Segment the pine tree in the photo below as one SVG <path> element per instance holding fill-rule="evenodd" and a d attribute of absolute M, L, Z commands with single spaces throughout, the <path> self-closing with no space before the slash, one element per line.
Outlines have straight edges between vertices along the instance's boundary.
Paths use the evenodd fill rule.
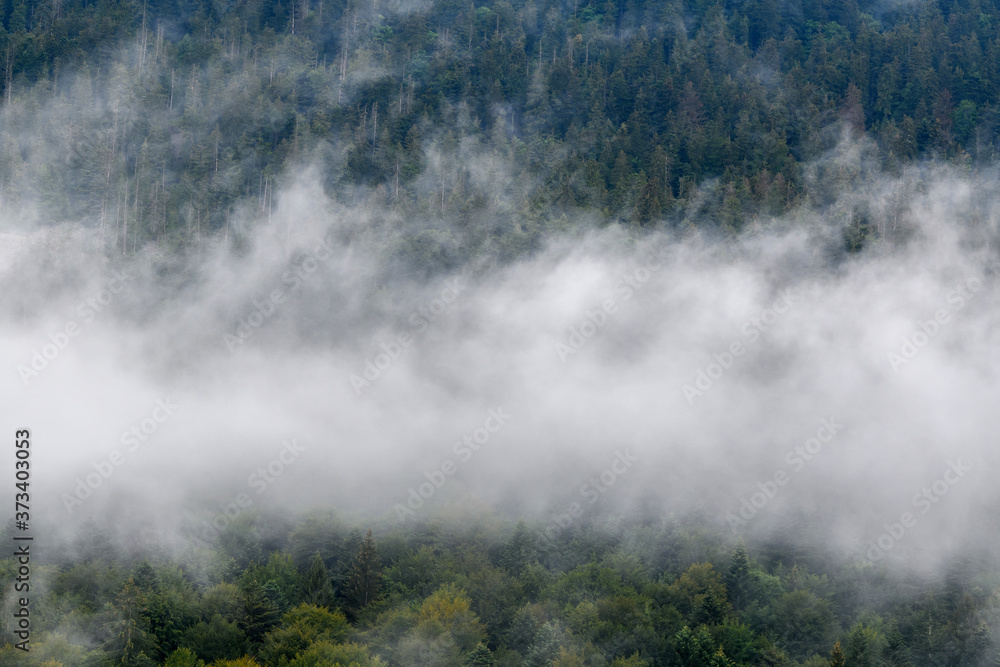
<path fill-rule="evenodd" d="M 712 595 L 706 595 L 699 608 L 697 614 L 699 622 L 709 625 L 714 625 L 722 623 L 725 619 L 726 614 L 726 610 L 717 598 Z"/>
<path fill-rule="evenodd" d="M 329 574 L 319 551 L 317 551 L 311 563 L 305 578 L 305 594 L 304 601 L 322 607 L 329 607 L 334 599 L 334 592 Z"/>
<path fill-rule="evenodd" d="M 538 631 L 534 641 L 525 658 L 524 664 L 533 667 L 543 667 L 550 664 L 558 655 L 560 643 L 560 634 L 558 628 L 550 623 L 545 623 Z"/>
<path fill-rule="evenodd" d="M 524 521 L 519 521 L 516 526 L 511 536 L 504 545 L 501 551 L 498 564 L 513 576 L 519 576 L 535 559 L 535 543 Z"/>
<path fill-rule="evenodd" d="M 468 653 L 464 660 L 465 667 L 493 667 L 496 663 L 492 653 L 485 644 L 479 643 L 472 651 Z"/>
<path fill-rule="evenodd" d="M 838 640 L 832 650 L 830 656 L 830 667 L 846 667 L 846 663 L 844 655 Z"/>
<path fill-rule="evenodd" d="M 155 639 L 149 636 L 145 629 L 147 624 L 143 614 L 146 610 L 143 606 L 141 592 L 131 576 L 116 598 L 114 605 L 115 620 L 108 627 L 111 637 L 104 648 L 114 657 L 116 664 L 130 666 L 147 664 L 149 660 L 145 651 L 155 652 Z"/>
<path fill-rule="evenodd" d="M 909 667 L 911 664 L 907 654 L 907 650 L 903 636 L 897 628 L 888 635 L 886 643 L 882 650 L 882 660 L 887 667 Z"/>
<path fill-rule="evenodd" d="M 237 623 L 239 628 L 243 631 L 253 646 L 260 646 L 267 632 L 279 622 L 280 612 L 276 604 L 267 595 L 263 587 L 258 582 L 252 582 L 242 596 L 242 613 Z"/>
<path fill-rule="evenodd" d="M 355 609 L 361 609 L 377 599 L 381 583 L 381 568 L 372 531 L 370 528 L 360 547 L 351 567 L 348 586 L 348 596 Z"/>
<path fill-rule="evenodd" d="M 145 593 L 157 593 L 159 589 L 158 578 L 154 568 L 147 560 L 143 560 L 140 564 L 136 566 L 133 576 L 134 583 L 140 592 Z"/>
<path fill-rule="evenodd" d="M 730 566 L 725 581 L 729 595 L 730 603 L 738 610 L 742 608 L 746 601 L 747 586 L 750 568 L 750 563 L 744 541 L 740 538 L 732 554 Z"/>

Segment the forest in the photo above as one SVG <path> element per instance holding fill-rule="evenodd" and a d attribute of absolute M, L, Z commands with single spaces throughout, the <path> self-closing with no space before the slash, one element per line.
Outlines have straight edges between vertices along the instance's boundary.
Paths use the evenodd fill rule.
<path fill-rule="evenodd" d="M 535 2 L 301 0 L 293 2 L 173 2 L 126 0 L 4 0 L 1 6 L 0 210 L 52 222 L 81 221 L 100 231 L 106 248 L 127 255 L 148 243 L 181 250 L 206 236 L 221 236 L 236 247 L 272 209 L 274 191 L 293 168 L 319 169 L 328 194 L 342 202 L 360 203 L 411 221 L 390 252 L 425 275 L 484 254 L 506 261 L 537 249 L 548 233 L 588 224 L 677 229 L 700 227 L 733 235 L 759 219 L 804 207 L 826 211 L 843 188 L 930 162 L 948 162 L 971 171 L 994 160 L 1000 124 L 1000 14 L 992 1 L 895 3 L 818 0 Z M 865 157 L 858 169 L 832 168 L 822 160 L 846 135 L 861 141 Z M 863 206 L 852 212 L 847 244 L 854 251 L 878 233 L 879 224 Z"/>
<path fill-rule="evenodd" d="M 549 541 L 539 540 L 539 527 L 490 519 L 477 523 L 431 520 L 406 528 L 388 524 L 373 534 L 325 510 L 304 515 L 295 524 L 248 514 L 234 520 L 211 547 L 196 546 L 171 558 L 119 546 L 109 533 L 89 524 L 39 573 L 45 580 L 44 599 L 34 604 L 37 643 L 27 655 L 8 644 L 0 652 L 0 665 L 221 667 L 514 666 L 605 666 L 683 665 L 691 667 L 804 666 L 994 665 L 997 657 L 988 620 L 997 616 L 996 578 L 982 576 L 985 563 L 959 562 L 936 580 L 925 580 L 817 550 L 789 559 L 789 548 L 776 541 L 756 549 L 690 522 L 671 520 L 575 526 Z M 4 584 L 14 579 L 14 565 L 3 561 Z"/>
<path fill-rule="evenodd" d="M 313 175 L 330 201 L 386 222 L 372 293 L 401 278 L 424 283 L 464 266 L 508 265 L 539 252 L 553 236 L 616 226 L 632 239 L 661 232 L 732 239 L 796 212 L 815 212 L 841 226 L 840 253 L 851 257 L 892 236 L 916 186 L 882 207 L 840 195 L 877 189 L 882 178 L 918 180 L 936 166 L 981 177 L 995 167 L 1000 138 L 1000 9 L 990 0 L 217 0 L 0 0 L 0 216 L 9 230 L 77 225 L 99 240 L 103 257 L 118 267 L 148 251 L 194 256 L 207 240 L 235 256 L 249 255 L 256 231 L 269 225 L 285 188 L 303 173 Z M 277 516 L 254 510 L 233 519 L 214 540 L 142 540 L 96 523 L 77 524 L 39 548 L 32 565 L 32 647 L 22 652 L 12 626 L 17 559 L 0 559 L 4 619 L 0 627 L 0 667 L 303 667 L 516 666 L 859 667 L 1000 666 L 1000 574 L 994 556 L 972 553 L 930 574 L 758 533 L 739 537 L 698 514 L 594 517 L 545 540 L 537 517 L 494 515 L 401 522 L 324 507 Z"/>

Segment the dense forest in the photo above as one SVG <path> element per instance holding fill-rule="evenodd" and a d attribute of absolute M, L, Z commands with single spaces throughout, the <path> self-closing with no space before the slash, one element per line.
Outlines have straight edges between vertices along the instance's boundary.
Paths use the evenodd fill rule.
<path fill-rule="evenodd" d="M 797 563 L 784 559 L 780 546 L 763 544 L 759 551 L 676 521 L 620 525 L 610 531 L 591 524 L 574 527 L 551 540 L 540 540 L 538 528 L 487 521 L 469 525 L 434 520 L 409 529 L 393 527 L 367 534 L 329 513 L 307 514 L 293 527 L 244 515 L 226 528 L 213 548 L 199 546 L 177 557 L 142 556 L 143 548 L 124 549 L 95 526 L 86 526 L 66 552 L 34 575 L 45 577 L 45 597 L 34 604 L 35 644 L 27 656 L 9 644 L 0 651 L 0 665 L 92 666 L 107 665 L 189 667 L 320 666 L 600 666 L 683 665 L 693 667 L 757 665 L 885 667 L 908 665 L 996 665 L 988 620 L 996 618 L 995 583 L 974 574 L 971 562 L 953 567 L 937 581 L 918 581 L 861 562 L 845 563 L 824 553 L 803 554 Z M 14 565 L 3 561 L 3 584 L 13 581 Z"/>
<path fill-rule="evenodd" d="M 0 216 L 5 230 L 77 224 L 121 265 L 151 249 L 180 257 L 212 241 L 239 257 L 269 222 L 289 183 L 308 173 L 336 205 L 379 221 L 380 267 L 419 280 L 483 258 L 500 263 L 528 256 L 556 234 L 609 225 L 631 238 L 662 230 L 732 239 L 791 212 L 818 211 L 841 226 L 845 256 L 888 236 L 917 186 L 901 185 L 877 207 L 844 195 L 946 164 L 953 174 L 991 173 L 1000 147 L 1000 10 L 992 0 L 565 0 L 0 0 Z M 20 651 L 10 623 L 17 559 L 0 560 L 5 606 L 0 632 L 0 666 L 75 667 L 301 667 L 516 666 L 863 667 L 1000 665 L 1000 584 L 995 563 L 972 555 L 931 575 L 748 533 L 745 542 L 695 515 L 581 522 L 546 541 L 533 517 L 492 516 L 402 524 L 330 509 L 306 514 L 242 514 L 212 540 L 141 540 L 92 523 L 66 528 L 77 536 L 40 545 L 32 563 L 32 651 Z"/>
<path fill-rule="evenodd" d="M 238 245 L 248 226 L 267 218 L 283 175 L 296 167 L 317 167 L 329 194 L 341 201 L 360 202 L 411 221 L 394 250 L 428 269 L 443 268 L 485 251 L 503 259 L 534 249 L 547 231 L 593 221 L 651 227 L 703 226 L 738 232 L 754 219 L 801 207 L 828 207 L 837 193 L 879 173 L 895 174 L 927 160 L 945 160 L 973 169 L 994 159 L 1000 127 L 1000 13 L 992 1 L 899 3 L 811 0 L 725 2 L 495 1 L 306 0 L 291 2 L 190 2 L 90 0 L 4 0 L 0 7 L 0 91 L 0 209 L 48 221 L 81 221 L 100 229 L 107 248 L 128 254 L 150 241 L 181 248 L 197 237 L 216 233 Z M 822 158 L 847 136 L 859 140 L 863 157 L 851 168 L 830 167 Z M 855 212 L 851 247 L 860 247 L 880 226 L 862 206 Z"/>

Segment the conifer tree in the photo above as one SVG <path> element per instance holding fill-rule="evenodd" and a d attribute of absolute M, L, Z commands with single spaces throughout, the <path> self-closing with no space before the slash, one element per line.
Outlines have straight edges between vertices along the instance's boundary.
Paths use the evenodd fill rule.
<path fill-rule="evenodd" d="M 317 551 L 311 563 L 305 578 L 305 597 L 304 601 L 322 607 L 329 607 L 334 599 L 334 592 L 329 574 L 320 553 Z"/>
<path fill-rule="evenodd" d="M 361 609 L 377 599 L 381 584 L 381 568 L 372 531 L 369 529 L 360 547 L 351 567 L 348 585 L 348 597 L 355 609 Z"/>
<path fill-rule="evenodd" d="M 736 610 L 742 609 L 746 601 L 748 580 L 750 568 L 750 563 L 744 541 L 740 538 L 732 554 L 730 566 L 725 579 L 730 602 Z"/>
<path fill-rule="evenodd" d="M 838 640 L 832 650 L 830 656 L 830 667 L 846 667 L 846 663 L 844 655 Z"/>

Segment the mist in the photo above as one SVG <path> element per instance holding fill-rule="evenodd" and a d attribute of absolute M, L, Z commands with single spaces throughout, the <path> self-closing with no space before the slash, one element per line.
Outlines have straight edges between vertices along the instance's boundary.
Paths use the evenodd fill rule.
<path fill-rule="evenodd" d="M 1000 540 L 996 406 L 1000 391 L 1000 213 L 995 9 L 908 3 L 582 3 L 393 1 L 82 6 L 13 3 L 0 22 L 0 396 L 6 433 L 30 433 L 31 605 L 14 594 L 15 559 L 7 558 L 4 614 L 30 608 L 38 664 L 224 664 L 332 664 L 354 649 L 370 665 L 845 664 L 856 665 L 996 662 L 1000 607 L 994 563 Z M 7 616 L 0 664 L 28 647 Z M 27 522 L 15 514 L 3 533 L 26 542 Z M 0 496 L 11 507 L 20 496 L 8 481 Z M 439 607 L 456 612 L 445 629 Z"/>
<path fill-rule="evenodd" d="M 758 220 L 739 235 L 705 232 L 683 224 L 642 232 L 616 226 L 552 235 L 537 250 L 510 262 L 475 261 L 417 278 L 399 271 L 390 249 L 398 215 L 385 206 L 339 203 L 325 195 L 320 168 L 295 169 L 284 178 L 268 220 L 246 220 L 243 243 L 212 237 L 184 256 L 150 247 L 126 258 L 106 258 L 96 229 L 72 223 L 9 230 L 4 235 L 3 393 L 9 429 L 30 428 L 35 443 L 37 521 L 67 539 L 85 523 L 142 529 L 170 546 L 214 535 L 205 525 L 232 507 L 286 514 L 326 506 L 388 527 L 475 512 L 504 519 L 525 517 L 551 529 L 575 502 L 589 521 L 662 520 L 697 515 L 732 534 L 833 549 L 849 558 L 930 572 L 957 554 L 997 548 L 994 403 L 997 395 L 996 175 L 930 165 L 899 176 L 867 172 L 861 188 L 842 189 L 829 205 Z M 845 251 L 846 235 L 862 199 L 876 239 L 857 252 Z M 817 169 L 863 161 L 864 142 L 848 135 Z"/>

